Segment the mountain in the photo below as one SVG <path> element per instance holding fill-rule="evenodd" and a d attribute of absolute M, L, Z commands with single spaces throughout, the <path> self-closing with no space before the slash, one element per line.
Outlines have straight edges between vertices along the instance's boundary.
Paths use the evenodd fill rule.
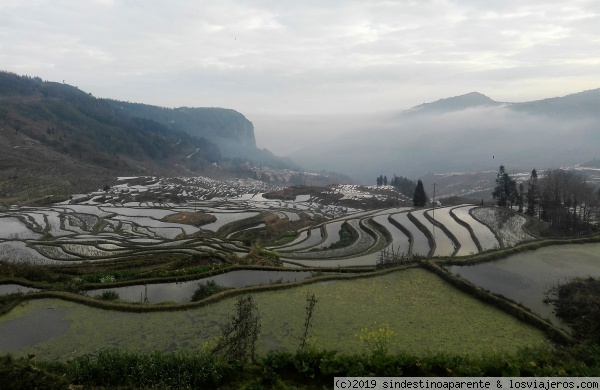
<path fill-rule="evenodd" d="M 291 159 L 277 156 L 265 149 L 257 148 L 256 144 L 253 124 L 243 115 L 235 110 L 222 108 L 194 108 L 187 107 L 167 108 L 143 104 L 125 102 L 113 100 L 106 100 L 107 103 L 119 112 L 129 117 L 141 118 L 156 122 L 175 132 L 182 132 L 194 137 L 204 138 L 216 146 L 223 157 L 232 159 L 238 162 L 247 161 L 280 169 L 289 168 L 298 168 Z"/>
<path fill-rule="evenodd" d="M 431 173 L 470 172 L 475 171 L 496 171 L 499 165 L 524 171 L 572 165 L 600 156 L 600 138 L 597 133 L 600 120 L 600 88 L 567 96 L 523 103 L 501 103 L 475 92 L 420 105 L 394 115 L 391 119 L 383 119 L 360 130 L 345 134 L 334 140 L 313 145 L 289 155 L 299 164 L 308 169 L 323 169 L 345 173 L 359 183 L 374 184 L 377 176 L 385 174 L 389 177 L 394 174 L 416 179 Z"/>
<path fill-rule="evenodd" d="M 236 111 L 219 108 L 179 108 L 173 109 L 97 98 L 73 86 L 0 71 L 0 198 L 25 197 L 43 194 L 64 194 L 74 191 L 85 191 L 99 188 L 119 175 L 188 175 L 233 174 L 238 167 L 247 162 L 281 168 L 295 167 L 290 159 L 277 157 L 267 150 L 256 148 L 252 123 Z"/>
<path fill-rule="evenodd" d="M 240 113 L 234 110 L 221 108 L 197 108 L 181 107 L 172 109 L 136 103 L 132 103 L 110 100 L 107 102 L 128 116 L 149 119 L 161 123 L 174 130 L 183 131 L 193 136 L 206 138 L 212 141 L 232 141 L 246 147 L 256 148 L 253 124 Z"/>
<path fill-rule="evenodd" d="M 504 103 L 497 102 L 486 96 L 478 92 L 472 92 L 464 95 L 448 98 L 438 100 L 434 102 L 421 104 L 403 112 L 401 116 L 425 115 L 440 114 L 463 110 L 470 108 L 474 108 L 484 106 L 499 106 Z"/>
<path fill-rule="evenodd" d="M 600 88 L 568 95 L 561 97 L 557 97 L 522 103 L 513 103 L 508 107 L 512 110 L 537 115 L 552 117 L 577 118 L 587 117 L 596 118 L 600 117 Z"/>

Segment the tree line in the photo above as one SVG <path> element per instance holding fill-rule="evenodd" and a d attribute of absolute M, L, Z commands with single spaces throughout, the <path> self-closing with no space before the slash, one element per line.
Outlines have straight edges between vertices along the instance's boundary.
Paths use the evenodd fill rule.
<path fill-rule="evenodd" d="M 413 205 L 416 207 L 424 207 L 427 202 L 427 198 L 422 181 L 420 179 L 416 182 L 413 180 L 400 176 L 396 176 L 395 173 L 391 181 L 389 181 L 389 185 L 393 186 L 397 191 L 408 197 L 413 197 Z M 388 182 L 387 175 L 381 175 L 376 178 L 377 186 L 387 186 Z"/>
<path fill-rule="evenodd" d="M 573 235 L 588 234 L 599 229 L 597 225 L 600 202 L 600 191 L 598 191 L 580 175 L 573 171 L 558 169 L 545 171 L 542 177 L 539 176 L 537 170 L 533 169 L 528 180 L 519 183 L 507 173 L 503 164 L 498 171 L 492 196 L 497 206 L 515 209 L 519 212 L 529 215 L 547 223 L 549 228 L 547 233 L 553 235 Z"/>
<path fill-rule="evenodd" d="M 378 177 L 376 179 L 377 186 L 387 186 L 388 184 L 394 187 L 401 193 L 407 196 L 412 196 L 416 188 L 417 184 L 415 181 L 402 176 L 398 176 L 394 175 L 390 181 L 388 181 L 387 175 L 381 175 Z"/>

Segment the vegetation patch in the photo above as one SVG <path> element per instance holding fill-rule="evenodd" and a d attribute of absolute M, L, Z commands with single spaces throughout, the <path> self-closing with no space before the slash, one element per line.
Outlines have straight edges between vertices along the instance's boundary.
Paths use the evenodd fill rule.
<path fill-rule="evenodd" d="M 322 221 L 322 217 L 311 218 L 305 213 L 298 213 L 298 220 L 290 220 L 279 216 L 273 213 L 264 213 L 256 217 L 237 222 L 226 226 L 223 231 L 218 232 L 223 236 L 236 232 L 232 237 L 243 242 L 248 246 L 255 244 L 263 246 L 268 246 L 279 245 L 293 240 L 297 234 L 296 231 L 306 227 L 314 225 Z M 248 229 L 262 222 L 265 228 L 257 229 Z"/>
<path fill-rule="evenodd" d="M 95 297 L 95 298 L 103 300 L 112 301 L 118 300 L 120 298 L 119 293 L 113 290 L 105 290 L 100 294 L 96 296 Z"/>
<path fill-rule="evenodd" d="M 595 278 L 578 278 L 564 284 L 557 286 L 554 290 L 556 297 L 552 301 L 555 306 L 556 314 L 570 324 L 574 331 L 576 337 L 581 340 L 596 343 L 600 342 L 600 280 Z"/>
<path fill-rule="evenodd" d="M 206 224 L 216 222 L 217 218 L 212 214 L 191 212 L 181 212 L 175 214 L 169 215 L 163 218 L 164 221 L 169 222 L 187 224 L 197 226 L 205 225 Z"/>
<path fill-rule="evenodd" d="M 182 389 L 196 388 L 293 389 L 321 389 L 330 387 L 334 377 L 353 376 L 487 376 L 550 376 L 598 376 L 600 350 L 593 346 L 579 346 L 571 348 L 544 348 L 524 349 L 515 354 L 493 352 L 480 356 L 441 354 L 430 356 L 418 356 L 410 354 L 358 355 L 312 348 L 293 353 L 273 351 L 254 362 L 248 363 L 214 356 L 204 352 L 144 353 L 110 349 L 66 363 L 57 362 L 51 363 L 6 355 L 0 358 L 0 376 L 7 387 L 17 389 L 42 388 L 46 389 L 83 388 L 159 388 Z"/>
<path fill-rule="evenodd" d="M 217 293 L 226 290 L 226 287 L 221 286 L 212 280 L 210 280 L 204 283 L 198 283 L 198 288 L 194 292 L 190 301 L 194 302 L 199 301 Z"/>

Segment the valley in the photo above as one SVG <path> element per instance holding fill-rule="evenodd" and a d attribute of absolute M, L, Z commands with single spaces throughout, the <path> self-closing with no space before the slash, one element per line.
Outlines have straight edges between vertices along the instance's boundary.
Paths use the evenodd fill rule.
<path fill-rule="evenodd" d="M 528 263 L 530 257 L 546 251 L 565 261 L 560 240 L 540 239 L 527 230 L 530 218 L 508 209 L 470 204 L 443 206 L 414 209 L 409 199 L 389 187 L 347 185 L 279 187 L 253 179 L 217 180 L 203 177 L 179 178 L 134 176 L 117 178 L 116 185 L 45 206 L 12 206 L 4 210 L 0 219 L 0 285 L 6 314 L 0 317 L 0 348 L 17 355 L 34 354 L 47 359 L 66 359 L 86 354 L 105 344 L 120 348 L 140 348 L 136 341 L 141 335 L 148 350 L 193 350 L 215 338 L 238 294 L 255 294 L 265 326 L 258 345 L 262 354 L 271 349 L 294 350 L 289 335 L 299 333 L 302 296 L 311 290 L 322 302 L 313 333 L 324 348 L 345 345 L 341 352 L 356 353 L 362 350 L 353 335 L 375 318 L 384 319 L 399 336 L 390 345 L 391 351 L 474 353 L 483 340 L 503 340 L 494 348 L 508 352 L 527 346 L 542 345 L 570 328 L 563 322 L 547 318 L 543 294 L 551 285 L 521 279 L 503 286 L 497 293 L 522 303 L 513 309 L 534 318 L 522 323 L 513 318 L 514 312 L 483 303 L 444 280 L 458 274 L 487 289 L 489 282 L 473 273 L 480 267 Z M 190 298 L 199 285 L 211 281 L 226 290 L 193 303 Z M 587 264 L 600 274 L 597 236 L 580 241 L 591 256 Z M 28 323 L 35 318 L 54 330 L 40 337 L 35 326 L 29 325 L 15 339 L 12 335 L 17 324 Z M 90 341 L 93 324 L 105 322 L 104 314 L 113 312 L 123 319 L 102 326 L 104 334 Z M 513 296 L 512 283 L 523 283 L 538 291 L 526 300 Z M 181 324 L 171 328 L 169 343 L 156 332 L 168 326 L 173 310 Z M 362 316 L 342 317 L 348 306 L 360 308 Z M 444 279 L 429 271 L 429 263 L 447 270 Z M 187 322 L 198 316 L 203 331 L 199 333 Z M 277 322 L 286 308 L 295 310 L 285 323 Z M 499 325 L 499 329 L 487 327 L 484 333 L 477 327 L 485 322 Z M 448 319 L 456 315 L 456 322 L 439 323 L 434 317 Z M 357 301 L 357 291 L 362 291 L 364 302 Z M 129 334 L 140 327 L 145 330 L 137 335 Z M 44 315 L 48 309 L 61 315 Z M 345 325 L 339 330 L 335 317 Z M 468 318 L 472 329 L 461 322 Z M 395 307 L 388 299 L 398 299 Z M 373 312 L 366 311 L 370 301 Z"/>
<path fill-rule="evenodd" d="M 251 122 L 234 110 L 180 107 L 172 109 L 95 98 L 70 86 L 2 73 L 6 105 L 2 113 L 0 195 L 0 350 L 22 361 L 33 358 L 72 366 L 107 353 L 176 354 L 205 359 L 230 359 L 215 353 L 232 316 L 245 300 L 250 300 L 258 312 L 252 317 L 262 325 L 251 348 L 262 359 L 293 353 L 321 354 L 328 350 L 357 359 L 410 356 L 433 362 L 441 356 L 464 356 L 468 359 L 514 359 L 528 350 L 545 356 L 576 341 L 572 325 L 553 313 L 554 288 L 576 277 L 600 276 L 600 255 L 595 192 L 600 181 L 596 159 L 560 170 L 539 170 L 543 192 L 523 164 L 530 160 L 515 161 L 509 174 L 485 169 L 487 164 L 472 164 L 472 171 L 453 171 L 464 163 L 441 163 L 442 151 L 433 160 L 447 172 L 427 173 L 430 161 L 418 168 L 420 182 L 368 166 L 378 153 L 361 151 L 347 170 L 362 175 L 352 165 L 363 160 L 373 179 L 356 185 L 343 171 L 304 170 L 293 161 L 257 147 Z M 421 121 L 427 115 L 452 115 L 458 110 L 500 109 L 507 106 L 470 94 L 416 107 L 397 120 Z M 425 192 L 425 207 L 415 207 L 418 186 Z M 548 177 L 579 186 L 571 189 L 552 183 Z M 412 173 L 417 167 L 388 160 Z M 560 192 L 563 197 L 551 203 L 549 195 Z M 506 190 L 502 207 L 496 192 Z M 316 312 L 307 312 L 311 295 Z M 525 200 L 531 202 L 533 213 L 523 208 Z M 419 148 L 407 151 L 407 156 L 417 156 Z M 297 348 L 299 340 L 310 349 Z M 431 374 L 434 367 L 418 373 Z"/>

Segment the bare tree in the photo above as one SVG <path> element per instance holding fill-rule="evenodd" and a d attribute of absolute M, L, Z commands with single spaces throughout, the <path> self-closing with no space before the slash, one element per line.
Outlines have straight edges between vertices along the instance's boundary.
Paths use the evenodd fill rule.
<path fill-rule="evenodd" d="M 228 358 L 244 362 L 254 361 L 256 356 L 256 344 L 261 327 L 257 307 L 252 296 L 248 295 L 249 296 L 239 297 L 236 305 L 234 315 L 231 316 L 230 321 L 222 330 L 221 336 L 215 347 L 212 351 L 212 354 L 221 353 Z"/>

